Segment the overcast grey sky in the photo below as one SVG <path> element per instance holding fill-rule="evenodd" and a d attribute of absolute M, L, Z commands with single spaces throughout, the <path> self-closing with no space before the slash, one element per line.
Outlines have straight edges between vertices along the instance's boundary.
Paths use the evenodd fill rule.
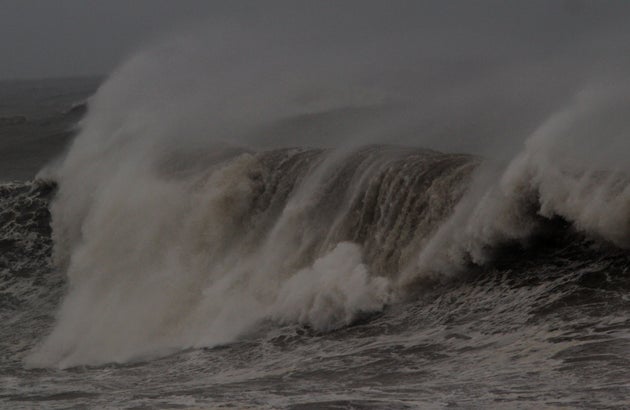
<path fill-rule="evenodd" d="M 555 53 L 568 53 L 577 58 L 592 59 L 605 59 L 627 53 L 629 2 L 596 0 L 504 1 L 420 1 L 394 2 L 290 1 L 278 2 L 181 0 L 0 0 L 0 78 L 22 78 L 107 74 L 130 53 L 158 36 L 193 25 L 211 25 L 225 21 L 272 31 L 281 28 L 286 33 L 305 31 L 318 32 L 317 40 L 331 42 L 350 37 L 356 44 L 362 37 L 387 36 L 391 30 L 407 30 L 414 41 L 432 44 L 434 50 L 447 56 L 465 53 L 484 57 L 491 54 L 500 58 L 546 58 Z"/>
<path fill-rule="evenodd" d="M 216 3 L 200 0 L 171 1 L 167 0 L 0 0 L 0 51 L 3 60 L 0 66 L 0 78 L 14 78 L 101 74 L 107 73 L 129 53 L 156 35 L 190 23 L 208 18 L 222 9 Z"/>

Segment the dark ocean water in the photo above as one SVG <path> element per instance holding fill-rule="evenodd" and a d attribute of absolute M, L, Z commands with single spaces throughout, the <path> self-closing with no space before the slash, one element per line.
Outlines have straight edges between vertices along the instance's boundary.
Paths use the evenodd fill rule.
<path fill-rule="evenodd" d="M 30 180 L 48 162 L 62 151 L 69 141 L 74 126 L 84 113 L 85 103 L 88 97 L 93 94 L 101 80 L 97 78 L 68 78 L 70 79 L 4 81 L 0 81 L 0 150 L 2 157 L 0 164 L 0 178 L 5 181 L 10 180 Z"/>
<path fill-rule="evenodd" d="M 78 105 L 96 89 L 97 80 L 73 80 L 1 84 L 0 168 L 0 236 L 0 406 L 7 408 L 387 408 L 630 408 L 630 214 L 628 180 L 623 174 L 577 174 L 578 181 L 594 181 L 608 195 L 603 203 L 584 195 L 551 197 L 540 180 L 527 186 L 519 179 L 499 196 L 470 197 L 483 160 L 472 156 L 382 145 L 366 146 L 340 152 L 309 148 L 225 151 L 221 155 L 180 149 L 160 154 L 144 168 L 107 168 L 109 150 L 93 155 L 80 143 L 72 149 L 87 157 L 84 174 L 74 172 L 72 153 L 63 184 L 53 178 L 32 180 L 39 169 L 63 151 L 85 109 Z M 612 223 L 590 222 L 597 211 L 611 218 Z M 107 179 L 86 164 L 106 168 Z M 563 175 L 569 185 L 576 174 Z"/>

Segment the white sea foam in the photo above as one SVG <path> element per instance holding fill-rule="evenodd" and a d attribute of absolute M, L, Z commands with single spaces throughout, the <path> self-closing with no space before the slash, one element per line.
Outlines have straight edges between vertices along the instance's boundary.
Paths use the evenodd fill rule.
<path fill-rule="evenodd" d="M 452 215 L 420 251 L 417 263 L 407 272 L 402 283 L 420 276 L 437 272 L 447 274 L 457 272 L 469 262 L 480 264 L 485 263 L 493 247 L 500 243 L 525 241 L 536 231 L 543 219 L 562 217 L 585 234 L 602 238 L 622 247 L 630 246 L 630 164 L 627 160 L 630 129 L 624 117 L 630 108 L 626 97 L 628 93 L 627 87 L 596 86 L 588 88 L 581 93 L 563 110 L 553 115 L 545 122 L 525 141 L 523 149 L 503 168 L 487 166 L 480 169 L 467 194 L 456 207 Z"/>

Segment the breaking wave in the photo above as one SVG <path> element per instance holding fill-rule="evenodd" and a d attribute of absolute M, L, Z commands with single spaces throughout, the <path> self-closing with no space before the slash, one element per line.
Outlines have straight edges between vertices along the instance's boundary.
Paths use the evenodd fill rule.
<path fill-rule="evenodd" d="M 57 263 L 67 265 L 69 288 L 53 332 L 29 359 L 30 365 L 59 366 L 121 362 L 190 347 L 210 346 L 230 342 L 264 320 L 301 323 L 323 331 L 347 325 L 363 315 L 376 311 L 417 289 L 419 282 L 448 280 L 471 265 L 487 263 L 497 248 L 516 241 L 524 246 L 557 216 L 573 222 L 573 228 L 625 246 L 628 239 L 628 181 L 611 175 L 580 175 L 570 177 L 588 179 L 577 186 L 598 180 L 598 189 L 569 192 L 557 204 L 545 196 L 544 184 L 535 185 L 530 167 L 515 176 L 525 160 L 520 155 L 497 184 L 476 201 L 470 188 L 473 175 L 480 163 L 475 157 L 372 145 L 343 154 L 314 149 L 291 149 L 239 154 L 211 165 L 201 173 L 171 172 L 165 175 L 162 168 L 138 170 L 133 179 L 128 172 L 116 175 L 91 193 L 82 215 L 63 216 L 77 198 L 70 185 L 62 184 L 52 209 Z M 592 207 L 601 204 L 600 215 L 593 215 Z"/>
<path fill-rule="evenodd" d="M 294 132 L 287 122 L 309 123 L 312 130 L 324 129 L 333 136 L 357 132 L 373 125 L 366 117 L 392 114 L 391 105 L 382 114 L 378 104 L 356 105 L 356 94 L 331 106 L 308 105 L 307 116 L 294 112 L 292 94 L 286 90 L 287 100 L 264 104 L 262 96 L 249 94 L 241 101 L 228 94 L 215 97 L 229 107 L 212 105 L 179 82 L 154 91 L 159 76 L 148 76 L 146 68 L 157 66 L 147 57 L 139 57 L 114 74 L 91 100 L 79 134 L 61 162 L 41 172 L 40 178 L 55 180 L 59 187 L 51 206 L 54 263 L 67 272 L 67 290 L 52 331 L 27 359 L 28 365 L 64 367 L 136 360 L 192 347 L 213 346 L 231 342 L 263 322 L 298 323 L 323 331 L 339 328 L 432 286 L 455 279 L 471 267 L 489 264 L 507 245 L 524 248 L 556 226 L 559 218 L 567 223 L 561 228 L 623 249 L 630 246 L 630 170 L 623 151 L 628 130 L 623 116 L 628 107 L 625 90 L 589 87 L 563 110 L 546 121 L 528 139 L 519 153 L 502 165 L 475 156 L 388 145 L 340 144 L 339 148 L 292 146 L 286 136 L 280 139 L 285 147 L 262 148 L 254 142 L 258 131 Z M 361 127 L 330 126 L 330 118 L 347 111 L 367 113 Z M 234 106 L 257 121 L 240 124 Z M 199 123 L 209 109 L 221 122 Z"/>

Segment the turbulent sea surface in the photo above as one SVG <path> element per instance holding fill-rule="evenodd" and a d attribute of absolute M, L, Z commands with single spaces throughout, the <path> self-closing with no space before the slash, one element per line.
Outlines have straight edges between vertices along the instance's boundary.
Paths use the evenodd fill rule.
<path fill-rule="evenodd" d="M 105 85 L 98 93 L 62 163 L 35 175 L 44 163 L 60 153 L 86 109 L 82 102 L 95 90 L 96 80 L 2 85 L 5 89 L 30 98 L 29 109 L 43 109 L 36 101 L 54 101 L 36 120 L 23 108 L 5 114 L 0 123 L 3 162 L 0 203 L 0 406 L 7 408 L 390 408 L 621 408 L 630 406 L 630 179 L 624 169 L 576 166 L 557 154 L 560 140 L 548 136 L 583 130 L 584 109 L 581 102 L 537 131 L 508 165 L 496 171 L 478 156 L 380 144 L 354 146 L 341 149 L 298 147 L 255 148 L 214 146 L 159 145 L 137 137 L 135 125 L 120 128 L 121 117 L 102 115 L 113 91 Z M 291 133 L 311 120 L 321 130 L 331 115 L 292 119 Z M 266 130 L 281 130 L 287 120 Z"/>

